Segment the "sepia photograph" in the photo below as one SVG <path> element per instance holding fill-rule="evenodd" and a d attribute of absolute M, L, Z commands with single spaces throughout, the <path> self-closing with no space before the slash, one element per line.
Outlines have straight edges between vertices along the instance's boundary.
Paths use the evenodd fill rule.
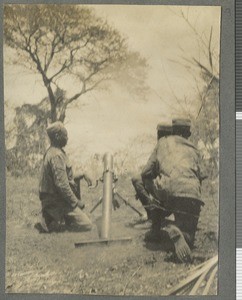
<path fill-rule="evenodd" d="M 6 202 L 5 293 L 63 294 L 125 296 L 218 295 L 219 235 L 219 216 L 220 88 L 221 6 L 209 6 L 82 4 L 4 4 L 3 9 L 3 53 Z"/>

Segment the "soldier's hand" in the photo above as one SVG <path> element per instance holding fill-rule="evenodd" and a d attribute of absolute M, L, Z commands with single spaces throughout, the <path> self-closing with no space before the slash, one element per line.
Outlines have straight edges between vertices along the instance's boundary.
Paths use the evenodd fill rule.
<path fill-rule="evenodd" d="M 78 181 L 84 178 L 84 176 L 83 172 L 78 172 L 80 173 L 75 174 L 74 179 L 76 181 Z"/>
<path fill-rule="evenodd" d="M 88 187 L 92 186 L 92 180 L 90 178 L 87 174 L 84 174 L 84 177 L 83 177 L 87 183 Z"/>
<path fill-rule="evenodd" d="M 77 206 L 81 209 L 84 209 L 85 207 L 85 205 L 83 201 L 82 200 L 78 200 Z"/>

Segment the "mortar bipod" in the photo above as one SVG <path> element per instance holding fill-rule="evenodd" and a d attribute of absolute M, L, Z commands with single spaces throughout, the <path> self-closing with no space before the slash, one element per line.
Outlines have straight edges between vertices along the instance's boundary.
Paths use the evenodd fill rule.
<path fill-rule="evenodd" d="M 113 173 L 113 183 L 112 188 L 113 196 L 112 203 L 114 210 L 115 210 L 121 207 L 120 206 L 119 200 L 120 200 L 127 206 L 128 206 L 134 211 L 141 217 L 143 216 L 143 214 L 118 193 L 116 189 L 116 184 L 118 180 L 118 178 L 114 172 Z M 98 201 L 93 207 L 90 211 L 89 213 L 93 213 L 96 209 L 102 202 L 103 201 L 103 197 L 100 197 Z M 103 178 L 102 176 L 99 180 L 99 181 L 103 183 Z"/>
<path fill-rule="evenodd" d="M 112 206 L 113 200 L 114 190 L 113 185 L 114 187 L 113 165 L 113 156 L 108 153 L 104 155 L 104 162 L 103 185 L 103 196 L 99 201 L 98 205 L 95 206 L 97 207 L 101 202 L 102 204 L 102 219 L 100 239 L 98 240 L 84 241 L 77 243 L 75 243 L 75 247 L 80 247 L 86 245 L 94 244 L 99 243 L 105 243 L 123 241 L 121 242 L 127 241 L 131 241 L 131 237 L 123 237 L 114 239 L 110 239 L 111 219 Z"/>

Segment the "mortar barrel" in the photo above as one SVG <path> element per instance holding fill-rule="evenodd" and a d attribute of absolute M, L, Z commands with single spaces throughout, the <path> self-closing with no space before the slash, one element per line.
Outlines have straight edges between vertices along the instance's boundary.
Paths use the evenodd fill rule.
<path fill-rule="evenodd" d="M 110 153 L 106 153 L 103 160 L 104 162 L 103 184 L 103 191 L 102 212 L 102 219 L 101 238 L 102 238 L 106 239 L 110 237 L 111 214 L 112 210 L 113 192 L 112 187 L 113 189 L 113 157 Z"/>

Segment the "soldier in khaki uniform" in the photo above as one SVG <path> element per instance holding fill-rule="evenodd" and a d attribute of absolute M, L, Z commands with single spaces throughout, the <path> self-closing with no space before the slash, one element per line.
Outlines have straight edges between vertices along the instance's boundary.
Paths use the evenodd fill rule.
<path fill-rule="evenodd" d="M 200 168 L 200 155 L 196 148 L 188 139 L 191 133 L 190 130 L 191 122 L 187 119 L 174 119 L 172 122 L 172 128 L 173 134 L 164 138 L 160 139 L 152 155 L 153 160 L 145 166 L 146 171 L 143 175 L 143 179 L 154 172 L 159 175 L 153 181 L 152 191 L 153 199 L 153 203 L 156 208 L 154 210 L 151 230 L 146 235 L 146 241 L 154 240 L 158 241 L 167 236 L 174 246 L 174 251 L 180 261 L 187 261 L 190 259 L 191 249 L 194 243 L 196 230 L 201 208 L 204 204 L 201 198 L 201 183 L 204 178 Z M 166 216 L 174 214 L 175 219 L 174 223 L 166 223 L 160 232 L 161 225 Z"/>
<path fill-rule="evenodd" d="M 56 122 L 47 127 L 47 132 L 51 144 L 44 156 L 42 166 L 39 187 L 39 196 L 42 207 L 42 214 L 44 222 L 42 222 L 42 227 L 37 229 L 48 232 L 59 231 L 63 228 L 66 228 L 70 230 L 81 231 L 91 230 L 92 224 L 87 215 L 83 212 L 84 204 L 81 198 L 78 186 L 81 179 L 85 179 L 89 186 L 92 184 L 90 179 L 84 174 L 79 174 L 74 178 L 72 169 L 68 157 L 63 149 L 67 143 L 68 139 L 67 131 L 61 122 Z"/>

